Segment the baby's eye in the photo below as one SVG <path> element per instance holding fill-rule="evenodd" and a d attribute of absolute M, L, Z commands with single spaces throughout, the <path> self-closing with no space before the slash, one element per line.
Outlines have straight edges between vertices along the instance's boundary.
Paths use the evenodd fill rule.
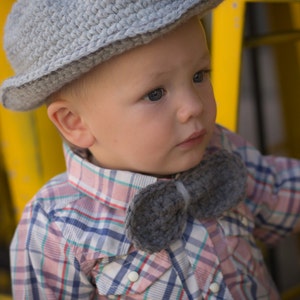
<path fill-rule="evenodd" d="M 164 96 L 165 92 L 166 91 L 162 88 L 158 88 L 156 89 L 155 89 L 151 91 L 146 95 L 145 96 L 144 98 L 147 100 L 152 101 L 158 101 Z"/>
<path fill-rule="evenodd" d="M 193 77 L 193 82 L 198 83 L 199 83 L 203 82 L 206 78 L 207 74 L 211 73 L 210 72 L 209 70 L 203 70 L 196 72 Z"/>

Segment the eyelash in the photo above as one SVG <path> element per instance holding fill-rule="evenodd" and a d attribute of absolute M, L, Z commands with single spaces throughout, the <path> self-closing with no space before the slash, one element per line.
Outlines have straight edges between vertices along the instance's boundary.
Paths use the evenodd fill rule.
<path fill-rule="evenodd" d="M 196 83 L 200 83 L 204 81 L 207 77 L 207 75 L 210 75 L 211 71 L 210 69 L 207 69 L 199 71 L 194 74 L 193 81 Z M 201 74 L 201 80 L 198 82 L 195 81 L 195 76 L 199 74 Z"/>
<path fill-rule="evenodd" d="M 152 102 L 154 102 L 158 101 L 166 94 L 166 90 L 164 88 L 160 87 L 151 91 L 144 96 L 143 99 L 148 100 Z M 196 72 L 194 75 L 193 78 L 194 83 L 199 83 L 203 82 L 206 78 L 206 75 L 208 75 L 212 72 L 211 71 L 210 69 L 207 69 Z M 199 75 L 201 76 L 200 81 L 198 78 L 196 81 L 195 77 Z"/>
<path fill-rule="evenodd" d="M 161 88 L 157 88 L 153 90 L 146 94 L 143 98 L 152 102 L 158 101 L 164 96 L 166 92 L 164 88 L 160 87 Z"/>

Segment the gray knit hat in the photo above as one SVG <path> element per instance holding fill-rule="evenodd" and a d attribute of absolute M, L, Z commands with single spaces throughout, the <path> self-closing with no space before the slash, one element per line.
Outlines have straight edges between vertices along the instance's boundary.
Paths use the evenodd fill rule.
<path fill-rule="evenodd" d="M 1 90 L 1 101 L 5 107 L 14 110 L 29 110 L 40 106 L 50 94 L 58 90 L 67 83 L 77 78 L 97 65 L 118 54 L 137 46 L 147 43 L 196 15 L 202 16 L 206 12 L 219 4 L 223 0 L 66 0 L 20 0 L 15 3 L 6 23 L 4 41 L 6 53 L 15 72 L 15 76 L 4 81 Z"/>

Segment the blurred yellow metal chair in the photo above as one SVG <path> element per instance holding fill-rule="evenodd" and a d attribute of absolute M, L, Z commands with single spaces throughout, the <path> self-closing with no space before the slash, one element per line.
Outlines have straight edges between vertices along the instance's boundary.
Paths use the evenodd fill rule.
<path fill-rule="evenodd" d="M 217 122 L 234 131 L 237 131 L 239 110 L 240 74 L 241 69 L 242 53 L 244 47 L 256 47 L 268 45 L 274 46 L 275 61 L 278 72 L 278 81 L 281 103 L 285 125 L 285 133 L 286 137 L 285 148 L 290 156 L 300 158 L 300 132 L 299 128 L 300 104 L 300 6 L 300 0 L 290 0 L 286 1 L 274 0 L 226 0 L 212 13 L 212 78 L 218 109 Z M 261 36 L 253 36 L 246 39 L 244 34 L 246 14 L 246 10 L 254 3 L 263 3 L 266 5 L 272 33 Z M 287 300 L 300 299 L 300 285 L 282 292 L 282 299 Z M 255 21 L 251 18 L 248 22 Z M 259 106 L 262 103 L 255 103 Z M 261 113 L 260 108 L 257 113 Z"/>
<path fill-rule="evenodd" d="M 13 231 L 20 217 L 25 205 L 30 199 L 45 182 L 54 175 L 64 170 L 64 163 L 60 138 L 56 130 L 48 119 L 44 107 L 33 112 L 22 113 L 12 112 L 4 109 L 0 106 L 0 139 L 1 143 L 0 154 L 0 191 L 1 195 L 0 202 L 0 225 L 1 227 L 0 242 L 4 241 L 8 245 L 12 236 Z M 13 74 L 13 73 L 6 59 L 2 42 L 4 23 L 7 15 L 10 10 L 14 0 L 6 0 L 1 2 L 0 15 L 0 34 L 1 38 L 0 45 L 0 83 L 7 77 Z M 9 279 L 8 273 L 1 270 L 0 271 L 0 300 L 5 297 L 1 293 L 8 289 Z M 6 263 L 8 257 L 5 255 Z"/>
<path fill-rule="evenodd" d="M 280 88 L 286 132 L 286 146 L 289 155 L 300 158 L 300 134 L 298 121 L 299 119 L 300 105 L 299 101 L 300 97 L 300 48 L 300 43 L 295 43 L 296 39 L 300 41 L 300 4 L 299 0 L 290 0 L 286 1 L 274 0 L 225 0 L 213 13 L 212 36 L 212 79 L 218 106 L 218 112 L 217 121 L 232 130 L 237 130 L 238 118 L 240 74 L 242 51 L 244 47 L 256 47 L 266 45 L 273 45 L 276 57 L 276 65 L 278 69 L 278 81 Z M 245 15 L 247 6 L 252 3 L 266 3 L 272 28 L 272 34 L 258 37 L 254 37 L 247 40 L 244 39 Z"/>
<path fill-rule="evenodd" d="M 65 166 L 62 153 L 61 140 L 56 130 L 48 118 L 44 107 L 35 111 L 23 113 L 8 111 L 0 107 L 0 124 L 1 140 L 3 159 L 8 179 L 11 196 L 14 206 L 15 219 L 19 220 L 20 216 L 25 205 L 30 199 L 45 182 L 54 175 L 64 170 Z M 0 48 L 1 68 L 0 83 L 7 77 L 13 74 L 5 57 L 2 43 Z M 10 10 L 14 0 L 8 0 L 1 2 L 0 18 L 1 22 L 0 26 L 2 31 L 6 16 Z M 3 31 L 0 35 L 3 36 Z"/>

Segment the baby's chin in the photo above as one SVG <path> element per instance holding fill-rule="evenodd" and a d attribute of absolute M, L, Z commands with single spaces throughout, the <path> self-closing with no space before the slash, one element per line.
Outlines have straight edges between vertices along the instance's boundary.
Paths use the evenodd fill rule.
<path fill-rule="evenodd" d="M 172 168 L 163 172 L 163 170 L 159 170 L 158 172 L 153 171 L 148 173 L 146 172 L 145 174 L 152 176 L 154 176 L 160 178 L 175 178 L 177 174 L 179 174 L 187 171 L 194 168 L 195 167 L 201 162 L 203 156 L 200 157 L 200 158 L 192 162 L 190 162 L 187 164 L 179 166 L 176 168 Z"/>

